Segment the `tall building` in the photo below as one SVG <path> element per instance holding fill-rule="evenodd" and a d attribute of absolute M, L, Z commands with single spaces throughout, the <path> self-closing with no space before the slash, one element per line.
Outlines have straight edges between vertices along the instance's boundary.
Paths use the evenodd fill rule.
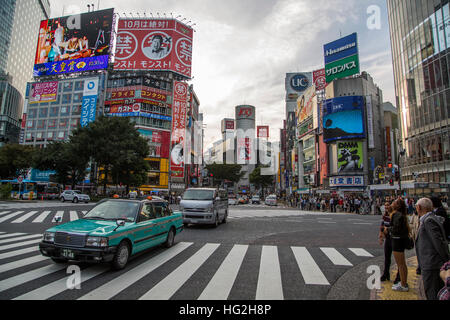
<path fill-rule="evenodd" d="M 412 181 L 416 176 L 420 182 L 434 183 L 433 189 L 430 185 L 426 186 L 428 193 L 435 192 L 436 183 L 450 183 L 450 53 L 450 5 L 448 0 L 407 0 L 403 1 L 387 0 L 388 7 L 395 85 L 396 101 L 400 116 L 400 124 L 402 136 L 402 146 L 406 152 L 405 157 L 400 161 L 402 180 Z"/>

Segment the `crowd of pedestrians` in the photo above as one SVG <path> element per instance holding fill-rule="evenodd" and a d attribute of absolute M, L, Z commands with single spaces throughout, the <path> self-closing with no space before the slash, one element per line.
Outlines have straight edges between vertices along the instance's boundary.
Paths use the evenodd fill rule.
<path fill-rule="evenodd" d="M 308 211 L 337 212 L 343 212 L 361 214 L 369 214 L 371 213 L 373 201 L 367 197 L 361 196 L 348 196 L 342 197 L 336 196 L 304 195 L 302 196 L 294 194 L 288 198 L 287 203 L 290 207 L 298 208 L 304 211 Z"/>
<path fill-rule="evenodd" d="M 382 206 L 384 210 L 381 223 L 379 237 L 380 244 L 384 245 L 385 257 L 384 272 L 380 281 L 390 281 L 390 274 L 391 254 L 393 254 L 398 268 L 397 276 L 392 287 L 393 291 L 405 292 L 409 291 L 407 279 L 408 275 L 405 252 L 414 248 L 418 262 L 417 274 L 421 276 L 424 292 L 427 300 L 450 300 L 450 253 L 449 249 L 450 235 L 450 220 L 447 211 L 439 197 L 412 199 L 398 197 L 386 200 Z"/>

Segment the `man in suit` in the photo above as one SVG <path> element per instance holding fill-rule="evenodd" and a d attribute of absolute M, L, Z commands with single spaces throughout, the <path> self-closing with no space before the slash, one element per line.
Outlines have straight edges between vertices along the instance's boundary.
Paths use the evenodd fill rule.
<path fill-rule="evenodd" d="M 424 288 L 427 300 L 438 300 L 437 296 L 440 290 L 444 285 L 440 276 L 440 269 L 443 264 L 449 260 L 449 251 L 443 226 L 444 219 L 436 215 L 433 211 L 433 205 L 431 200 L 427 198 L 422 198 L 416 203 L 416 208 L 420 218 L 419 227 L 416 240 L 416 250 L 418 262 L 421 271 Z"/>

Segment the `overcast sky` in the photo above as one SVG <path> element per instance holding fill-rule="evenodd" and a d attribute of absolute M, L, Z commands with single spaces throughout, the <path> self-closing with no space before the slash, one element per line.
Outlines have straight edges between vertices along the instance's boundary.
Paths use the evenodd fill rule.
<path fill-rule="evenodd" d="M 194 23 L 193 66 L 192 74 L 194 78 L 191 82 L 201 102 L 200 111 L 204 113 L 204 122 L 207 126 L 205 137 L 205 147 L 220 138 L 220 120 L 226 117 L 234 118 L 234 106 L 242 104 L 255 105 L 257 114 L 257 125 L 270 125 L 271 141 L 279 141 L 279 131 L 285 118 L 285 73 L 298 71 L 309 72 L 324 67 L 323 45 L 354 32 L 358 34 L 361 71 L 367 71 L 383 92 L 384 101 L 391 101 L 395 106 L 395 97 L 393 73 L 386 0 L 189 0 L 100 0 L 100 9 L 113 8 L 121 15 L 151 13 L 181 15 Z M 94 4 L 97 11 L 99 1 L 93 0 L 89 1 L 69 0 L 50 0 L 53 17 L 74 13 L 87 12 L 87 4 Z M 366 11 L 370 5 L 377 5 L 381 10 L 381 29 L 368 30 L 367 21 L 370 16 Z"/>

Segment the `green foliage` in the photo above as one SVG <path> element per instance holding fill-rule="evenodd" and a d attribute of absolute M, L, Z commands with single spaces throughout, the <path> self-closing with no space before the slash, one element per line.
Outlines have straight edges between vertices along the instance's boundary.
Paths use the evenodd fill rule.
<path fill-rule="evenodd" d="M 32 160 L 34 155 L 36 151 L 33 147 L 16 144 L 7 144 L 0 148 L 0 177 L 4 179 L 11 178 L 16 178 L 20 175 L 25 175 L 28 169 L 32 167 Z"/>
<path fill-rule="evenodd" d="M 8 183 L 0 186 L 0 199 L 5 200 L 9 200 L 11 197 L 12 185 Z"/>
<path fill-rule="evenodd" d="M 255 168 L 255 169 L 250 175 L 249 177 L 250 183 L 254 184 L 256 187 L 261 188 L 263 189 L 272 185 L 273 185 L 274 181 L 274 175 L 261 175 L 261 167 L 259 166 Z"/>
<path fill-rule="evenodd" d="M 234 164 L 220 164 L 212 163 L 214 164 L 207 165 L 206 168 L 208 170 L 208 174 L 213 174 L 214 185 L 220 185 L 224 180 L 228 180 L 237 183 L 243 177 L 244 173 L 241 172 L 242 168 L 242 165 Z"/>

